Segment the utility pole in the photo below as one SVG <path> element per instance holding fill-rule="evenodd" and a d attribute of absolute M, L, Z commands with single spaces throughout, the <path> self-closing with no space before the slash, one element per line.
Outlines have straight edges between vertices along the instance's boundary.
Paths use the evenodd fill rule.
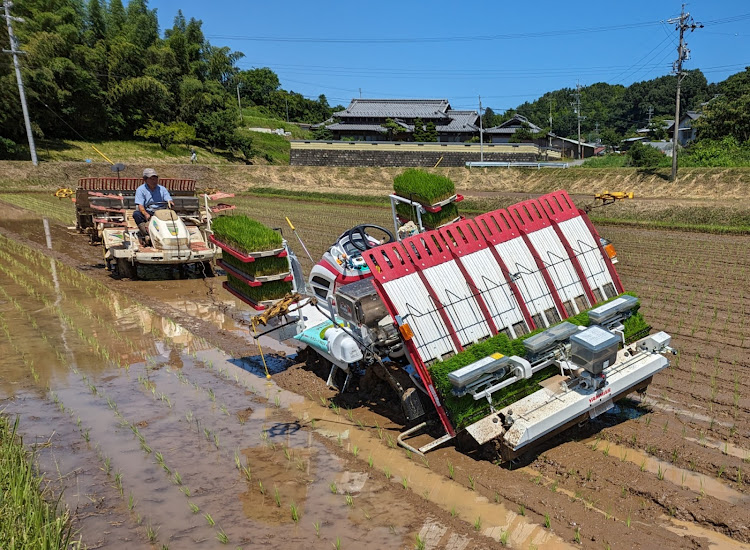
<path fill-rule="evenodd" d="M 480 162 L 483 162 L 483 128 L 482 113 L 482 109 L 481 96 L 477 96 L 479 97 L 479 110 L 480 132 Z"/>
<path fill-rule="evenodd" d="M 239 84 L 237 84 L 237 94 L 238 106 L 240 115 L 241 123 L 244 123 L 244 118 L 241 106 L 240 95 Z"/>
<path fill-rule="evenodd" d="M 288 98 L 289 97 L 285 96 L 286 118 L 286 121 L 289 122 L 289 113 L 288 102 Z"/>
<path fill-rule="evenodd" d="M 3 7 L 8 30 L 10 45 L 11 50 L 3 50 L 4 53 L 8 53 L 12 55 L 19 92 L 28 141 L 31 159 L 34 166 L 38 165 L 36 150 L 30 120 L 18 57 L 18 55 L 27 53 L 18 49 L 18 42 L 13 31 L 12 22 L 17 22 L 22 23 L 25 21 L 21 18 L 10 16 L 10 10 L 14 4 L 9 0 L 5 0 Z"/>
<path fill-rule="evenodd" d="M 681 82 L 685 76 L 682 70 L 683 61 L 689 60 L 690 52 L 684 39 L 684 34 L 686 30 L 693 31 L 697 28 L 703 28 L 703 24 L 695 23 L 689 12 L 685 12 L 685 4 L 682 4 L 681 15 L 677 18 L 672 18 L 667 20 L 668 23 L 675 24 L 675 29 L 679 31 L 678 56 L 672 67 L 677 79 L 674 128 L 673 129 L 673 138 L 672 165 L 670 181 L 675 181 L 677 176 L 677 146 L 679 134 L 680 106 L 680 92 Z"/>
<path fill-rule="evenodd" d="M 653 106 L 649 105 L 648 112 L 648 126 L 650 126 L 653 112 Z"/>
<path fill-rule="evenodd" d="M 576 97 L 576 102 L 572 104 L 574 106 L 574 110 L 577 116 L 578 138 L 578 158 L 581 159 L 583 158 L 582 153 L 581 128 L 581 121 L 586 118 L 581 116 L 581 87 L 579 82 L 577 81 L 575 97 Z"/>
<path fill-rule="evenodd" d="M 548 145 L 551 149 L 552 145 L 552 125 L 553 121 L 552 110 L 552 99 L 549 99 L 549 124 L 548 141 Z"/>

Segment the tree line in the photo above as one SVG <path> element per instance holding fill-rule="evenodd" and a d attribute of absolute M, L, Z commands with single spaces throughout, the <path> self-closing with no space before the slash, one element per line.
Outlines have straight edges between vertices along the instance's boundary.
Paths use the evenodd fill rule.
<path fill-rule="evenodd" d="M 637 129 L 650 127 L 655 138 L 668 139 L 661 122 L 674 119 L 676 83 L 676 76 L 670 75 L 634 83 L 628 86 L 599 83 L 581 88 L 581 130 L 583 139 L 593 142 L 599 139 L 605 144 L 616 145 L 624 138 L 635 135 Z M 689 110 L 700 111 L 704 115 L 695 123 L 699 138 L 717 140 L 730 137 L 741 144 L 750 139 L 750 67 L 718 83 L 710 83 L 699 69 L 687 71 L 681 85 L 680 111 L 683 115 Z M 572 104 L 575 89 L 563 88 L 545 94 L 533 102 L 526 102 L 501 114 L 488 108 L 483 115 L 483 127 L 494 127 L 517 114 L 524 115 L 531 122 L 549 131 L 550 109 L 552 116 L 552 132 L 563 137 L 577 137 L 577 115 Z"/>
<path fill-rule="evenodd" d="M 22 70 L 30 110 L 33 114 L 33 131 L 38 138 L 99 140 L 104 139 L 131 139 L 135 135 L 158 141 L 163 146 L 173 142 L 189 143 L 196 140 L 209 146 L 233 149 L 248 158 L 252 152 L 250 136 L 237 129 L 239 120 L 237 90 L 244 106 L 258 106 L 267 116 L 299 122 L 322 122 L 334 111 L 323 94 L 314 100 L 281 88 L 278 76 L 269 68 L 241 70 L 236 66 L 244 53 L 211 44 L 204 36 L 201 21 L 178 12 L 171 27 L 160 33 L 156 9 L 149 9 L 148 0 L 130 0 L 125 6 L 122 0 L 27 0 L 14 4 L 13 15 L 24 18 L 24 23 L 14 23 L 15 33 L 26 53 L 22 58 Z M 11 155 L 17 144 L 25 142 L 25 132 L 11 56 L 1 55 L 0 60 L 0 155 Z M 5 50 L 9 45 L 7 29 L 4 24 L 0 28 L 0 43 Z"/>

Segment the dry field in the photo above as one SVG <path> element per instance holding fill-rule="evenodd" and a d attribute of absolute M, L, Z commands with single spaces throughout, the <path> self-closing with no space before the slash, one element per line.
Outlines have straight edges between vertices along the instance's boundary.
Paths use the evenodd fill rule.
<path fill-rule="evenodd" d="M 110 548 L 267 547 L 356 548 L 554 548 L 580 545 L 587 548 L 742 548 L 750 545 L 750 489 L 745 478 L 750 468 L 750 297 L 750 238 L 600 226 L 599 230 L 616 244 L 621 259 L 618 269 L 626 288 L 641 296 L 645 318 L 657 329 L 669 331 L 679 354 L 670 368 L 657 376 L 644 398 L 627 402 L 595 423 L 567 432 L 514 467 L 498 467 L 488 455 L 465 455 L 448 446 L 420 460 L 394 445 L 402 422 L 386 388 L 356 388 L 340 397 L 325 388 L 318 365 L 298 362 L 291 349 L 282 350 L 261 339 L 273 380 L 266 384 L 261 357 L 245 326 L 249 312 L 220 289 L 221 278 L 165 280 L 166 272 L 139 282 L 113 280 L 102 268 L 100 250 L 65 228 L 65 209 L 39 196 L 37 201 L 0 205 L 0 354 L 0 398 L 6 413 L 19 414 L 26 443 L 39 443 L 39 466 L 73 511 L 85 546 Z M 389 209 L 254 198 L 238 200 L 239 209 L 274 227 L 285 227 L 288 215 L 315 258 L 344 230 L 364 221 L 390 226 Z M 40 215 L 52 217 L 52 249 L 47 251 Z M 285 229 L 292 247 L 308 269 L 300 243 Z"/>

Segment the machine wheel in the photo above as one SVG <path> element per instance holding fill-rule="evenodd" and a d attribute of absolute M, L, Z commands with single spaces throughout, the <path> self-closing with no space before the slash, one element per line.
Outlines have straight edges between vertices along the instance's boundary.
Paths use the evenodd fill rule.
<path fill-rule="evenodd" d="M 135 264 L 131 263 L 128 259 L 124 258 L 117 258 L 117 272 L 120 278 L 125 278 L 133 280 L 137 278 L 137 268 Z"/>

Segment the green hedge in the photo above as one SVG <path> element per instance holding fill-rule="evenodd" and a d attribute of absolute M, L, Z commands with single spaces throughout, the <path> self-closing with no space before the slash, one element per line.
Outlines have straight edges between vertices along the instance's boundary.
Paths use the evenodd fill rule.
<path fill-rule="evenodd" d="M 547 329 L 539 328 L 514 340 L 502 333 L 475 344 L 446 360 L 431 365 L 429 369 L 433 382 L 447 409 L 455 426 L 460 429 L 485 416 L 489 411 L 489 405 L 486 399 L 475 401 L 471 395 L 456 397 L 451 391 L 453 387 L 448 378 L 448 374 L 494 353 L 498 353 L 508 356 L 515 355 L 521 357 L 526 357 L 526 350 L 523 344 L 524 340 Z M 533 375 L 531 379 L 520 381 L 503 390 L 494 393 L 492 397 L 493 405 L 496 409 L 502 408 L 540 389 L 538 383 L 560 371 L 555 367 L 541 370 Z M 634 309 L 635 313 L 624 323 L 626 342 L 631 335 L 650 329 L 638 311 L 640 303 Z M 588 326 L 590 322 L 587 310 L 564 320 L 579 326 Z M 598 303 L 597 307 L 611 300 Z M 635 297 L 634 293 L 626 292 L 628 294 Z"/>
<path fill-rule="evenodd" d="M 244 215 L 234 215 L 232 216 L 220 216 L 213 220 L 211 227 L 214 233 L 215 238 L 235 248 L 243 253 L 247 253 L 278 249 L 282 246 L 282 238 L 279 233 L 256 221 Z"/>
<path fill-rule="evenodd" d="M 430 205 L 443 200 L 449 198 L 455 194 L 455 186 L 451 179 L 444 176 L 433 174 L 417 169 L 407 169 L 406 171 L 395 178 L 393 186 L 395 193 L 403 197 L 422 202 L 423 204 Z"/>

